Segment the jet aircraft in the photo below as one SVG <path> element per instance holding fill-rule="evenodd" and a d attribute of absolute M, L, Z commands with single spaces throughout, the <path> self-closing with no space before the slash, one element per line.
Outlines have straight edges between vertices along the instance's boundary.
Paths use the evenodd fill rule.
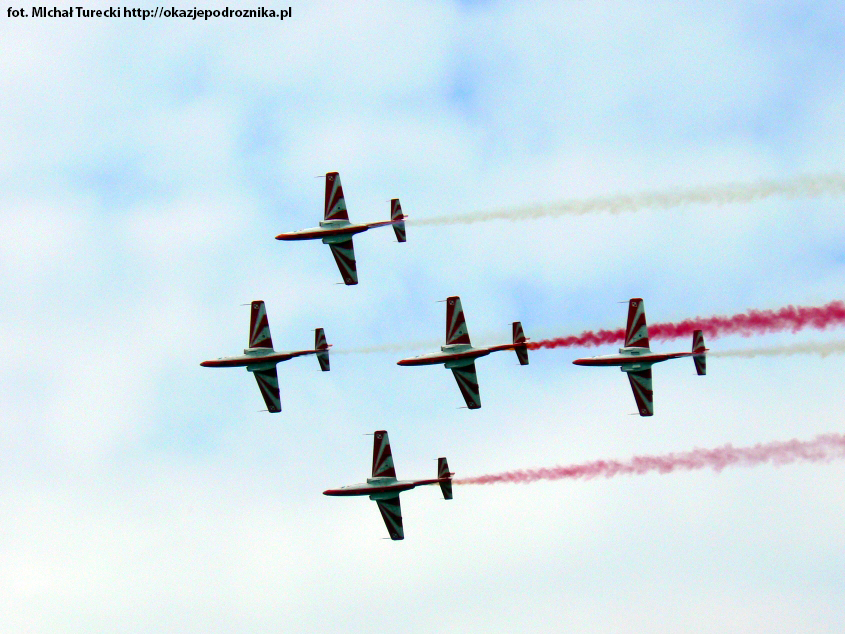
<path fill-rule="evenodd" d="M 452 499 L 452 477 L 454 473 L 449 472 L 447 461 L 445 457 L 438 458 L 438 467 L 437 478 L 432 479 L 403 481 L 397 480 L 387 432 L 382 429 L 374 433 L 372 476 L 364 483 L 345 486 L 338 489 L 330 489 L 323 492 L 327 496 L 367 496 L 376 501 L 390 536 L 391 540 L 403 540 L 404 535 L 399 494 L 419 486 L 439 484 L 445 500 Z"/>
<path fill-rule="evenodd" d="M 446 345 L 442 346 L 440 352 L 430 353 L 398 361 L 399 366 L 413 366 L 441 364 L 452 370 L 459 388 L 469 409 L 477 409 L 481 407 L 479 389 L 474 361 L 495 351 L 514 350 L 521 365 L 529 364 L 527 342 L 520 322 L 513 322 L 512 327 L 512 343 L 493 346 L 474 348 L 471 344 L 459 296 L 447 297 L 446 330 Z"/>
<path fill-rule="evenodd" d="M 249 347 L 240 355 L 201 362 L 202 367 L 244 367 L 254 375 L 269 412 L 274 413 L 282 412 L 276 364 L 300 356 L 314 354 L 316 355 L 322 371 L 330 371 L 329 350 L 323 328 L 318 328 L 315 332 L 315 349 L 285 352 L 274 351 L 264 302 L 259 300 L 251 302 L 251 312 L 249 338 Z"/>
<path fill-rule="evenodd" d="M 358 283 L 356 263 L 353 245 L 353 236 L 373 228 L 392 225 L 398 242 L 406 242 L 406 232 L 404 220 L 407 216 L 403 215 L 399 199 L 392 199 L 390 220 L 386 221 L 358 224 L 352 224 L 349 220 L 343 192 L 338 172 L 328 172 L 326 178 L 324 213 L 324 220 L 319 223 L 319 227 L 305 229 L 277 235 L 275 239 L 287 241 L 321 239 L 324 244 L 328 244 L 346 285 L 354 285 Z"/>
<path fill-rule="evenodd" d="M 654 412 L 651 366 L 656 363 L 676 358 L 692 356 L 698 376 L 706 374 L 706 354 L 708 350 L 704 344 L 703 334 L 701 330 L 694 330 L 693 335 L 691 352 L 661 353 L 652 352 L 649 347 L 649 341 L 643 302 L 642 298 L 631 298 L 629 302 L 629 306 L 624 347 L 619 349 L 620 353 L 579 359 L 572 362 L 577 365 L 588 366 L 620 366 L 621 372 L 626 372 L 641 416 L 652 416 Z"/>

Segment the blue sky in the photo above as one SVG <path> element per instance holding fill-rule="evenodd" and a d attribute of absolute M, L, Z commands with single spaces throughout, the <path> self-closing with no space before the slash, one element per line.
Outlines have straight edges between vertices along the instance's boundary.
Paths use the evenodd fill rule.
<path fill-rule="evenodd" d="M 0 164 L 3 240 L 0 244 L 0 326 L 6 346 L 0 393 L 6 428 L 0 439 L 0 484 L 4 498 L 0 622 L 4 631 L 133 632 L 381 631 L 590 632 L 691 631 L 841 632 L 845 623 L 841 545 L 844 466 L 838 462 L 517 486 L 459 487 L 448 504 L 433 487 L 402 495 L 406 541 L 390 543 L 374 503 L 321 496 L 323 490 L 366 478 L 374 429 L 389 430 L 399 478 L 431 477 L 442 454 L 458 476 L 717 446 L 812 437 L 841 427 L 841 355 L 711 359 L 705 378 L 682 360 L 654 368 L 655 417 L 641 420 L 620 372 L 572 366 L 572 359 L 613 349 L 536 351 L 525 368 L 503 353 L 478 361 L 483 409 L 466 411 L 451 374 L 438 367 L 398 368 L 397 359 L 424 351 L 333 355 L 330 374 L 309 357 L 279 365 L 284 413 L 267 415 L 253 379 L 244 371 L 200 368 L 199 361 L 239 352 L 247 343 L 248 301 L 265 299 L 276 349 L 300 349 L 321 326 L 336 350 L 443 337 L 443 298 L 460 294 L 474 344 L 507 341 L 514 319 L 534 338 L 623 326 L 627 298 L 642 296 L 651 322 L 840 299 L 844 282 L 842 198 L 770 198 L 752 203 L 435 227 L 409 225 L 406 245 L 384 228 L 355 238 L 360 285 L 344 288 L 328 249 L 319 243 L 279 243 L 275 234 L 316 224 L 322 213 L 323 173 L 339 170 L 352 220 L 386 220 L 394 196 L 411 219 L 480 210 L 839 171 L 843 162 L 845 89 L 841 59 L 845 20 L 836 3 L 581 2 L 371 3 L 365 8 L 329 2 L 295 6 L 290 20 L 48 20 L 0 18 Z M 842 339 L 833 331 L 707 340 L 712 349 Z M 686 349 L 680 341 L 655 344 L 657 350 Z"/>

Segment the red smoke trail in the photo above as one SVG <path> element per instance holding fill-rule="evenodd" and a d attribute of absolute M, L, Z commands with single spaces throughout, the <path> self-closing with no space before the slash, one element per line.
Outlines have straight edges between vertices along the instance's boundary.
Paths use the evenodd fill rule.
<path fill-rule="evenodd" d="M 794 333 L 805 328 L 824 329 L 831 326 L 845 325 L 845 303 L 838 300 L 819 307 L 789 306 L 775 310 L 753 310 L 731 316 L 717 316 L 688 319 L 675 323 L 656 323 L 648 326 L 649 337 L 653 339 L 671 339 L 690 336 L 695 329 L 703 329 L 705 338 L 714 338 L 726 335 L 738 334 L 745 337 L 779 331 L 790 330 Z M 529 349 L 569 347 L 590 347 L 620 342 L 624 341 L 625 328 L 614 330 L 586 331 L 581 334 L 527 343 Z"/>
<path fill-rule="evenodd" d="M 691 451 L 654 456 L 635 456 L 627 461 L 601 460 L 575 465 L 514 471 L 452 480 L 456 484 L 529 483 L 539 480 L 610 478 L 619 475 L 639 475 L 654 471 L 663 474 L 679 470 L 690 471 L 709 467 L 718 472 L 729 466 L 754 466 L 765 463 L 780 465 L 801 461 L 816 462 L 828 462 L 834 459 L 845 458 L 845 435 L 835 434 L 826 434 L 809 441 L 792 440 L 784 442 L 779 441 L 742 448 L 734 448 L 730 443 L 714 449 L 695 449 Z"/>

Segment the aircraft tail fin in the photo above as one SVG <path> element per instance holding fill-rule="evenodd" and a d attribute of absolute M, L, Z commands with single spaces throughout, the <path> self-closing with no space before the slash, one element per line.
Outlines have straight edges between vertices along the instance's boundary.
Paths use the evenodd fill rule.
<path fill-rule="evenodd" d="M 693 354 L 693 359 L 696 369 L 698 375 L 706 375 L 706 355 L 707 349 L 705 346 L 702 330 L 695 330 L 693 334 L 692 350 Z"/>
<path fill-rule="evenodd" d="M 330 371 L 329 350 L 329 345 L 326 339 L 323 328 L 317 328 L 315 331 L 315 347 L 318 351 L 316 355 L 321 369 L 323 371 Z"/>
<path fill-rule="evenodd" d="M 449 471 L 446 457 L 440 457 L 438 460 L 438 478 L 440 487 L 445 500 L 453 499 L 452 490 L 452 475 L 455 475 Z"/>
<path fill-rule="evenodd" d="M 513 343 L 515 352 L 521 365 L 528 365 L 529 363 L 527 345 L 525 345 L 527 341 L 522 327 L 521 322 L 513 322 Z"/>
<path fill-rule="evenodd" d="M 405 216 L 402 211 L 398 197 L 391 200 L 391 221 L 393 221 L 393 228 L 398 242 L 406 242 L 406 229 L 404 220 Z"/>

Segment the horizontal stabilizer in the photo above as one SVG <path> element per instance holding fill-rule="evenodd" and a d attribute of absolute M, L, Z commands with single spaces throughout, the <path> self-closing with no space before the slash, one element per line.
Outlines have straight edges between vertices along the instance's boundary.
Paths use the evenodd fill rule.
<path fill-rule="evenodd" d="M 398 242 L 406 242 L 406 229 L 404 220 L 405 216 L 403 214 L 399 200 L 400 199 L 391 199 L 391 221 L 393 221 L 393 228 Z"/>
<path fill-rule="evenodd" d="M 697 354 L 701 354 L 706 353 L 707 349 L 705 346 L 704 341 L 703 334 L 702 330 L 695 330 L 693 334 L 692 348 L 692 352 Z"/>
<path fill-rule="evenodd" d="M 453 473 L 449 472 L 449 468 L 445 457 L 438 458 L 438 474 L 439 484 L 445 500 L 453 499 L 452 490 L 452 482 L 451 477 Z"/>
<path fill-rule="evenodd" d="M 315 347 L 318 351 L 316 355 L 322 371 L 330 371 L 329 350 L 329 345 L 327 342 L 323 328 L 317 328 L 315 331 Z"/>
<path fill-rule="evenodd" d="M 525 344 L 527 340 L 524 334 L 521 322 L 515 322 L 512 324 L 513 328 L 513 343 L 515 352 L 521 365 L 528 365 L 529 363 L 527 346 Z"/>
<path fill-rule="evenodd" d="M 703 333 L 701 330 L 695 330 L 693 334 L 692 350 L 693 354 L 693 359 L 698 376 L 706 375 L 706 356 L 707 349 L 704 344 Z"/>

